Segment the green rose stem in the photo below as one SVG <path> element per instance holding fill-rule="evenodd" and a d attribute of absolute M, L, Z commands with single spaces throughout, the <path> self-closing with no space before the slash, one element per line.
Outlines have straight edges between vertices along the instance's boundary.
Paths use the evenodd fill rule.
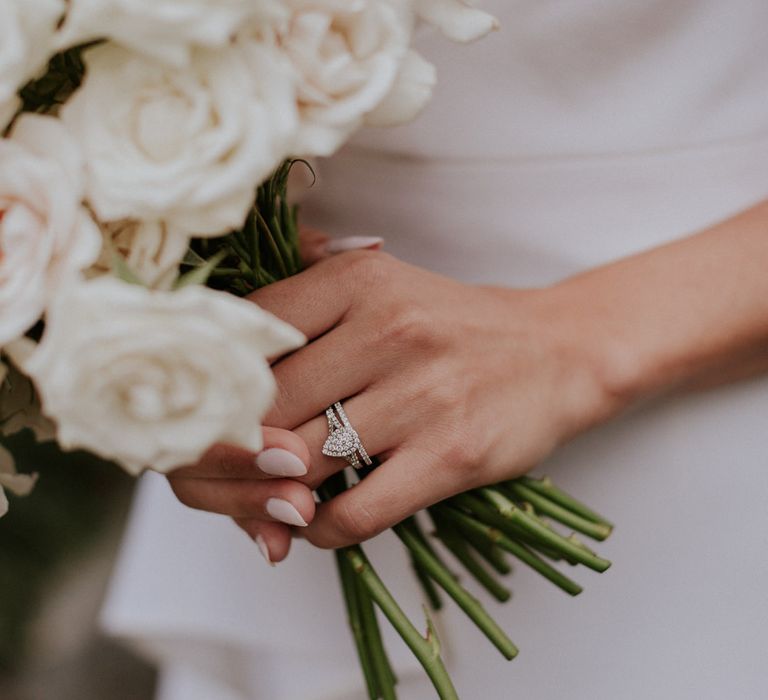
<path fill-rule="evenodd" d="M 441 700 L 459 700 L 440 654 L 439 642 L 428 616 L 428 633 L 426 638 L 415 628 L 381 580 L 360 546 L 356 545 L 337 550 L 336 557 L 349 618 L 369 692 L 382 693 L 370 696 L 387 700 L 394 697 L 395 676 L 388 661 L 375 618 L 365 607 L 365 598 L 372 600 L 390 622 L 421 664 L 434 686 Z M 318 490 L 321 499 L 326 502 L 348 488 L 345 473 L 338 473 L 326 481 Z M 357 588 L 353 587 L 350 576 L 357 579 Z M 438 567 L 445 571 L 444 566 L 438 562 Z"/>
<path fill-rule="evenodd" d="M 251 270 L 251 276 L 255 287 L 260 287 L 263 283 L 263 279 L 260 248 L 260 236 L 256 220 L 256 210 L 252 209 L 247 218 L 243 229 L 243 233 L 247 245 Z"/>
<path fill-rule="evenodd" d="M 520 505 L 529 516 L 534 518 L 545 527 L 556 532 L 552 524 L 544 519 L 538 514 L 530 503 L 525 502 Z M 596 552 L 585 545 L 578 537 L 575 533 L 570 533 L 566 539 L 584 551 L 594 556 L 598 556 Z M 578 562 L 558 552 L 554 552 L 550 555 L 557 560 L 563 560 L 573 566 L 578 565 Z M 546 547 L 539 541 L 534 540 L 529 537 L 530 541 L 533 542 L 538 549 L 544 553 Z"/>
<path fill-rule="evenodd" d="M 381 696 L 385 700 L 392 700 L 396 699 L 395 687 L 397 680 L 390 663 L 384 647 L 378 620 L 376 614 L 373 600 L 360 579 L 355 577 L 360 596 L 360 603 L 363 622 L 363 629 L 372 658 Z"/>
<path fill-rule="evenodd" d="M 607 570 L 610 566 L 610 562 L 592 553 L 551 529 L 516 505 L 495 489 L 484 488 L 477 491 L 493 505 L 489 508 L 476 497 L 463 495 L 456 497 L 457 502 L 468 505 L 470 510 L 477 513 L 483 521 L 500 529 L 509 535 L 514 536 L 514 530 L 509 528 L 509 524 L 539 541 L 548 548 L 599 572 Z"/>
<path fill-rule="evenodd" d="M 571 564 L 581 563 L 599 572 L 605 571 L 610 565 L 609 561 L 598 556 L 579 541 L 562 535 L 554 530 L 552 526 L 524 508 L 519 508 L 502 494 L 493 492 L 493 498 L 499 505 L 492 505 L 485 501 L 489 494 L 482 489 L 476 491 L 459 495 L 452 499 L 454 503 L 470 513 L 478 520 L 499 529 L 511 539 L 517 540 L 556 561 L 564 559 Z"/>
<path fill-rule="evenodd" d="M 509 575 L 512 571 L 512 567 L 507 560 L 504 551 L 485 537 L 473 531 L 464 530 L 461 534 L 465 541 L 498 573 L 502 575 Z"/>
<path fill-rule="evenodd" d="M 516 482 L 508 482 L 501 487 L 515 500 L 530 503 L 537 512 L 576 530 L 597 540 L 605 540 L 611 533 L 610 525 L 603 523 L 598 523 L 588 520 L 529 488 Z"/>
<path fill-rule="evenodd" d="M 614 526 L 602 516 L 593 511 L 588 507 L 554 485 L 549 477 L 545 477 L 540 479 L 524 476 L 506 484 L 512 484 L 517 483 L 537 493 L 551 501 L 576 514 L 589 521 L 607 526 L 610 531 Z"/>
<path fill-rule="evenodd" d="M 241 265 L 245 265 L 250 270 L 252 270 L 252 266 L 249 262 L 249 254 L 244 243 L 239 235 L 232 235 L 227 241 L 235 254 L 239 259 Z"/>
<path fill-rule="evenodd" d="M 411 560 L 412 568 L 417 579 L 430 606 L 433 611 L 438 611 L 442 609 L 443 603 L 439 591 L 432 580 L 422 567 L 418 563 L 414 557 L 410 554 Z"/>
<path fill-rule="evenodd" d="M 348 558 L 354 572 L 361 580 L 373 600 L 417 658 L 432 682 L 441 700 L 459 700 L 458 696 L 441 658 L 439 646 L 430 622 L 428 635 L 425 639 L 413 625 L 394 599 L 369 562 L 361 547 L 355 546 L 342 549 L 342 555 Z"/>
<path fill-rule="evenodd" d="M 451 507 L 444 507 L 442 511 L 446 517 L 453 519 L 462 531 L 470 530 L 483 535 L 488 539 L 526 564 L 566 592 L 574 596 L 582 592 L 582 587 L 550 565 L 525 546 L 509 537 L 498 529 L 480 522 L 461 510 Z"/>
<path fill-rule="evenodd" d="M 442 609 L 442 600 L 439 592 L 428 573 L 423 566 L 414 555 L 410 553 L 412 567 L 417 578 L 432 609 L 438 611 Z M 417 519 L 413 516 L 404 521 L 404 525 L 409 526 L 424 545 L 430 549 L 435 556 L 437 555 L 432 548 Z"/>
<path fill-rule="evenodd" d="M 517 655 L 518 650 L 500 627 L 485 610 L 479 601 L 461 586 L 456 579 L 407 526 L 400 524 L 393 528 L 395 533 L 426 570 L 433 579 L 462 609 L 506 658 L 511 659 Z"/>
<path fill-rule="evenodd" d="M 357 651 L 367 688 L 370 700 L 377 700 L 380 696 L 377 675 L 375 671 L 371 651 L 368 645 L 368 640 L 363 628 L 363 623 L 360 601 L 360 594 L 354 574 L 348 561 L 341 550 L 335 550 L 337 568 L 346 605 L 349 625 L 352 632 Z"/>
<path fill-rule="evenodd" d="M 279 229 L 276 229 L 273 236 L 273 231 L 267 223 L 261 214 L 257 211 L 257 221 L 265 235 L 265 239 L 271 251 L 278 266 L 279 276 L 280 279 L 287 279 L 290 275 L 288 266 L 281 250 L 275 239 L 280 235 Z"/>
<path fill-rule="evenodd" d="M 455 531 L 448 527 L 439 527 L 436 531 L 436 535 L 444 545 L 456 558 L 479 584 L 499 602 L 505 602 L 511 598 L 511 591 L 496 580 L 480 563 L 460 535 L 456 535 Z"/>

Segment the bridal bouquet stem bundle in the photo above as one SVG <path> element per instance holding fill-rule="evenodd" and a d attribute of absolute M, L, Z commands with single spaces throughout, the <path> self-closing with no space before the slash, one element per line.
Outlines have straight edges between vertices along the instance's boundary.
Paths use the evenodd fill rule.
<path fill-rule="evenodd" d="M 195 462 L 216 443 L 228 443 L 257 453 L 262 447 L 260 423 L 276 396 L 269 361 L 303 345 L 303 334 L 242 297 L 302 270 L 297 209 L 287 199 L 288 176 L 300 160 L 332 155 L 360 126 L 392 126 L 413 119 L 429 101 L 436 79 L 434 67 L 412 47 L 416 27 L 428 23 L 454 41 L 473 41 L 493 30 L 497 21 L 468 0 L 89 0 L 0 0 L 0 442 L 0 516 L 9 508 L 4 491 L 28 496 L 36 476 L 16 473 L 13 455 L 2 447 L 2 437 L 31 428 L 39 440 L 55 440 L 62 449 L 88 450 L 136 474 L 148 469 L 164 472 Z M 524 478 L 458 495 L 395 527 L 432 608 L 442 607 L 441 591 L 454 600 L 507 659 L 515 657 L 517 649 L 452 569 L 459 566 L 500 602 L 511 595 L 498 577 L 510 573 L 509 553 L 573 596 L 582 588 L 552 565 L 559 561 L 603 571 L 610 565 L 573 534 L 562 534 L 551 522 L 599 540 L 609 535 L 611 524 L 545 480 Z M 340 579 L 370 698 L 394 698 L 396 679 L 385 654 L 375 607 L 389 620 L 423 665 L 441 698 L 457 697 L 440 656 L 440 647 L 429 615 L 425 637 L 408 620 L 359 545 L 336 551 Z M 338 474 L 321 487 L 318 496 L 327 500 L 349 487 L 346 475 Z M 439 546 L 453 557 L 447 564 Z M 356 474 L 362 479 L 375 463 Z"/>

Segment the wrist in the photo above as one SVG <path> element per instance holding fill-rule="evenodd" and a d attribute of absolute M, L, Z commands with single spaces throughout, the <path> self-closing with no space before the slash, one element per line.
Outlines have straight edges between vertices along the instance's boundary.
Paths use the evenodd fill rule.
<path fill-rule="evenodd" d="M 546 293 L 558 324 L 577 339 L 592 365 L 607 406 L 617 412 L 638 400 L 682 389 L 711 386 L 767 371 L 768 363 L 768 279 L 764 273 L 768 256 L 768 203 L 763 203 L 704 231 L 605 265 L 557 284 Z"/>
<path fill-rule="evenodd" d="M 608 296 L 588 279 L 574 278 L 538 291 L 537 313 L 544 324 L 555 354 L 565 359 L 569 374 L 567 382 L 570 411 L 569 434 L 576 434 L 608 420 L 640 401 L 654 394 L 662 381 L 645 344 L 634 341 L 632 333 L 641 331 L 630 322 L 624 324 L 625 314 L 616 314 Z"/>

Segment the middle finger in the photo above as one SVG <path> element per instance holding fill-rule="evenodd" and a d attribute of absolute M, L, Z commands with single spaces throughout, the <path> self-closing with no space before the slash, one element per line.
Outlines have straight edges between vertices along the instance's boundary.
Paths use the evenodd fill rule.
<path fill-rule="evenodd" d="M 344 322 L 339 326 L 272 367 L 278 388 L 276 401 L 264 421 L 268 425 L 291 430 L 320 414 L 329 406 L 342 398 L 360 393 L 386 371 L 386 364 L 381 352 L 370 353 L 370 343 L 362 343 L 361 338 L 365 337 L 365 329 L 355 322 Z"/>
<path fill-rule="evenodd" d="M 310 467 L 309 453 L 306 446 L 298 436 L 289 431 L 276 428 L 263 427 L 263 450 L 257 454 L 236 446 L 220 444 L 215 445 L 206 452 L 197 464 L 179 468 L 170 473 L 173 477 L 207 479 L 269 479 L 291 477 L 300 477 L 306 475 Z"/>

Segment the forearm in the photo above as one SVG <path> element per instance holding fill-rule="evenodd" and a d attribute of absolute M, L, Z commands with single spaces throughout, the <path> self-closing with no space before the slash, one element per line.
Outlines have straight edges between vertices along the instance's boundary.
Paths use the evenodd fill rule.
<path fill-rule="evenodd" d="M 644 398 L 686 386 L 717 383 L 768 370 L 768 201 L 705 231 L 566 280 L 551 291 L 561 322 L 589 346 L 597 376 L 618 408 Z"/>

